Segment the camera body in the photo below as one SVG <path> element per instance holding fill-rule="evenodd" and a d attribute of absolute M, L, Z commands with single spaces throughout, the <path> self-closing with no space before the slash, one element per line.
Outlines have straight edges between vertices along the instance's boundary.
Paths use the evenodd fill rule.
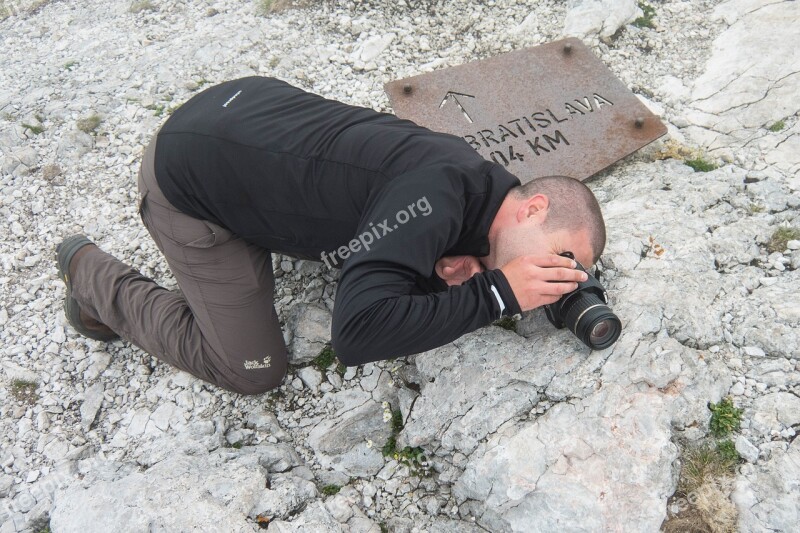
<path fill-rule="evenodd" d="M 544 306 L 547 318 L 557 329 L 568 327 L 579 339 L 592 349 L 603 349 L 612 345 L 619 337 L 622 327 L 621 322 L 608 306 L 608 299 L 606 290 L 593 275 L 586 270 L 580 263 L 576 261 L 577 269 L 587 273 L 587 281 L 578 282 L 578 288 L 574 291 L 563 295 L 557 302 Z M 574 256 L 570 251 L 559 254 L 574 260 Z"/>

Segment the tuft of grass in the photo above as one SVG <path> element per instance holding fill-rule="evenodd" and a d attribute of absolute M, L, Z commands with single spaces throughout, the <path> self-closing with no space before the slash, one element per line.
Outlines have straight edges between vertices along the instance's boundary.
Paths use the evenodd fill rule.
<path fill-rule="evenodd" d="M 767 250 L 771 253 L 778 252 L 782 252 L 786 250 L 787 245 L 789 240 L 796 240 L 800 239 L 800 230 L 792 227 L 779 227 L 773 234 L 767 244 Z"/>
<path fill-rule="evenodd" d="M 133 14 L 137 14 L 146 11 L 154 11 L 156 8 L 154 4 L 149 0 L 138 0 L 133 2 L 129 8 L 129 12 Z"/>
<path fill-rule="evenodd" d="M 31 405 L 35 403 L 37 398 L 36 389 L 37 385 L 36 382 L 20 379 L 14 379 L 11 384 L 11 393 L 14 398 L 24 403 Z"/>
<path fill-rule="evenodd" d="M 64 64 L 63 67 L 66 70 L 71 71 L 78 63 L 77 61 L 73 60 L 71 60 Z"/>
<path fill-rule="evenodd" d="M 231 443 L 231 447 L 237 449 L 241 449 L 243 445 L 244 444 L 240 441 L 238 441 L 232 444 Z"/>
<path fill-rule="evenodd" d="M 260 0 L 257 7 L 257 13 L 263 16 L 271 13 L 273 9 L 275 4 L 275 0 Z"/>
<path fill-rule="evenodd" d="M 646 28 L 655 29 L 654 19 L 656 12 L 654 8 L 648 4 L 642 1 L 638 1 L 638 7 L 643 11 L 643 16 L 639 17 L 633 21 L 633 25 L 640 28 Z"/>
<path fill-rule="evenodd" d="M 777 121 L 770 126 L 769 126 L 768 130 L 772 132 L 778 132 L 782 130 L 786 127 L 785 121 L 782 119 Z"/>
<path fill-rule="evenodd" d="M 684 163 L 698 172 L 708 172 L 716 169 L 719 167 L 715 164 L 707 160 L 702 157 L 696 157 L 698 158 L 684 160 Z"/>
<path fill-rule="evenodd" d="M 393 432 L 398 433 L 404 428 L 404 424 L 401 411 L 399 409 L 392 411 L 391 426 Z"/>
<path fill-rule="evenodd" d="M 336 366 L 336 372 L 341 376 L 345 375 L 346 370 L 346 366 L 340 362 L 338 362 Z"/>
<path fill-rule="evenodd" d="M 316 358 L 312 360 L 312 364 L 317 367 L 320 371 L 324 371 L 331 366 L 336 359 L 336 356 L 331 346 L 327 344 L 320 352 Z"/>
<path fill-rule="evenodd" d="M 688 495 L 703 486 L 723 477 L 732 475 L 739 460 L 738 454 L 733 458 L 725 445 L 721 450 L 719 445 L 712 445 L 706 442 L 690 449 L 684 454 L 679 483 L 679 489 L 683 494 Z"/>
<path fill-rule="evenodd" d="M 22 123 L 23 128 L 30 131 L 35 135 L 38 135 L 44 132 L 44 128 L 40 126 L 27 124 L 28 123 Z"/>
<path fill-rule="evenodd" d="M 517 331 L 517 324 L 513 317 L 507 316 L 501 318 L 493 323 L 493 325 L 498 326 L 504 329 L 515 332 Z"/>
<path fill-rule="evenodd" d="M 739 428 L 741 421 L 743 410 L 735 407 L 731 398 L 727 397 L 716 404 L 709 403 L 709 408 L 712 413 L 710 424 L 711 433 L 716 437 L 726 437 Z"/>
<path fill-rule="evenodd" d="M 756 203 L 752 202 L 751 202 L 748 208 L 748 209 L 751 214 L 755 214 L 763 212 L 765 210 L 764 206 L 762 206 Z"/>
<path fill-rule="evenodd" d="M 102 122 L 102 119 L 96 114 L 92 114 L 91 116 L 78 120 L 76 124 L 77 128 L 85 133 L 90 134 L 94 133 Z"/>
<path fill-rule="evenodd" d="M 62 174 L 62 169 L 58 165 L 52 164 L 47 164 L 42 169 L 42 173 L 43 177 L 47 180 L 51 180 L 56 177 Z"/>
<path fill-rule="evenodd" d="M 341 487 L 337 485 L 331 484 L 327 485 L 325 485 L 321 490 L 322 493 L 327 496 L 331 496 L 336 494 L 340 491 Z"/>
<path fill-rule="evenodd" d="M 171 115 L 180 106 L 169 106 L 163 103 L 157 104 L 152 104 L 145 107 L 146 109 L 154 111 L 154 116 L 160 117 L 164 115 Z"/>

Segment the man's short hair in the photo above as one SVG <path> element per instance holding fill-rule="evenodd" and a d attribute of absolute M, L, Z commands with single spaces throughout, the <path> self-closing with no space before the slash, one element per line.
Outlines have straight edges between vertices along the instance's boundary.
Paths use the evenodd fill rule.
<path fill-rule="evenodd" d="M 564 176 L 547 176 L 532 180 L 511 190 L 519 198 L 529 198 L 537 194 L 545 194 L 549 199 L 549 208 L 544 227 L 551 230 L 558 230 L 563 229 L 577 231 L 585 229 L 589 231 L 590 243 L 594 257 L 592 262 L 596 263 L 604 249 L 606 240 L 606 232 L 604 220 L 598 202 L 591 190 L 579 180 Z"/>

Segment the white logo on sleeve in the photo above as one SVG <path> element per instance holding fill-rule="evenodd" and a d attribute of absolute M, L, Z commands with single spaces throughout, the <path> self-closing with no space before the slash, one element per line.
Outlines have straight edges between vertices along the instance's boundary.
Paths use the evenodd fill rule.
<path fill-rule="evenodd" d="M 240 90 L 237 92 L 222 105 L 222 107 L 227 108 L 230 103 L 239 96 L 242 92 L 242 90 Z"/>

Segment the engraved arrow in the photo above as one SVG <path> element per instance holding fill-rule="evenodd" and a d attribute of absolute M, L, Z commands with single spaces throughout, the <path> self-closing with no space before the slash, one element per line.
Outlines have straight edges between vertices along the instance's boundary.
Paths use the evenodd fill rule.
<path fill-rule="evenodd" d="M 458 99 L 458 97 L 475 98 L 474 96 L 462 93 L 452 91 L 448 91 L 442 101 L 440 105 L 440 109 L 445 105 L 448 100 L 452 99 L 459 108 L 469 123 L 473 123 L 473 121 L 461 103 Z"/>

